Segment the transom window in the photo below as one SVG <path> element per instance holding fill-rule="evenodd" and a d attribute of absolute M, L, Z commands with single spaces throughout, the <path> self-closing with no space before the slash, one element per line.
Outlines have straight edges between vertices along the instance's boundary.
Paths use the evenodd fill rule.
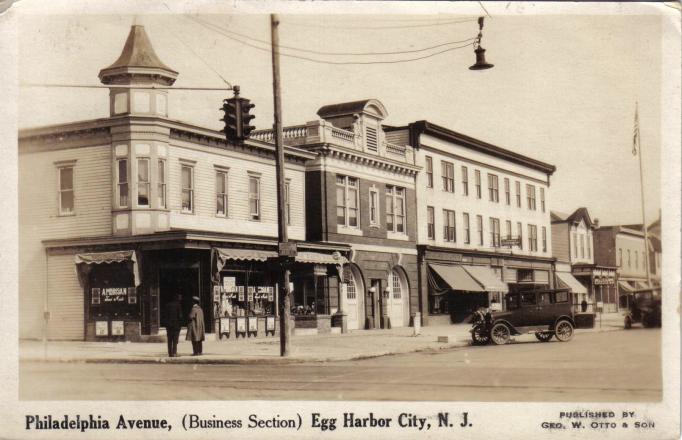
<path fill-rule="evenodd" d="M 228 173 L 225 171 L 216 171 L 216 215 L 224 217 L 227 216 L 228 210 Z"/>
<path fill-rule="evenodd" d="M 359 225 L 358 221 L 359 205 L 359 183 L 357 178 L 347 176 L 337 175 L 336 179 L 337 189 L 337 225 L 357 228 Z"/>
<path fill-rule="evenodd" d="M 449 192 L 454 192 L 454 166 L 451 162 L 441 161 L 441 172 L 442 176 L 443 190 Z"/>
<path fill-rule="evenodd" d="M 139 158 L 137 161 L 137 173 L 138 177 L 137 182 L 137 194 L 138 192 L 137 203 L 138 206 L 149 206 L 150 200 L 150 164 L 148 158 Z"/>
<path fill-rule="evenodd" d="M 386 186 L 386 226 L 388 231 L 403 233 L 405 232 L 405 188 L 390 186 Z"/>
<path fill-rule="evenodd" d="M 187 213 L 193 213 L 194 207 L 194 190 L 193 188 L 194 184 L 193 173 L 194 170 L 192 166 L 182 165 L 181 170 L 181 211 Z"/>
<path fill-rule="evenodd" d="M 59 190 L 58 189 L 59 201 L 59 215 L 73 215 L 75 206 L 74 181 L 74 170 L 72 166 L 62 167 L 58 168 Z"/>

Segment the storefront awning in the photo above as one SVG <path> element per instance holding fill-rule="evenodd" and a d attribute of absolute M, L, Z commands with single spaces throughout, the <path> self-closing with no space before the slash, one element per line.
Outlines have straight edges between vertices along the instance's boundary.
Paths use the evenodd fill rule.
<path fill-rule="evenodd" d="M 619 281 L 618 283 L 621 290 L 625 292 L 633 292 L 634 290 L 635 289 L 631 286 L 625 281 Z"/>
<path fill-rule="evenodd" d="M 508 285 L 500 280 L 493 271 L 493 270 L 486 266 L 468 266 L 462 266 L 477 282 L 482 285 L 485 290 L 489 292 L 508 292 Z"/>
<path fill-rule="evenodd" d="M 76 254 L 74 260 L 77 267 L 81 264 L 106 264 L 126 262 L 132 262 L 132 266 L 135 286 L 139 286 L 140 282 L 139 271 L 136 254 L 134 250 L 125 250 L 121 251 L 117 251 L 93 253 L 86 253 Z"/>
<path fill-rule="evenodd" d="M 587 294 L 587 290 L 585 286 L 576 279 L 572 274 L 564 272 L 556 272 L 556 274 L 560 284 L 565 288 L 569 288 L 573 293 L 582 294 Z"/>
<path fill-rule="evenodd" d="M 637 289 L 648 289 L 652 287 L 650 286 L 649 286 L 647 282 L 646 282 L 636 281 Z"/>
<path fill-rule="evenodd" d="M 275 251 L 244 249 L 222 248 L 214 248 L 219 259 L 223 261 L 232 260 L 260 261 L 264 262 L 270 258 L 274 258 L 278 255 Z"/>
<path fill-rule="evenodd" d="M 340 255 L 326 254 L 317 252 L 305 251 L 299 251 L 296 256 L 295 259 L 296 262 L 306 263 L 323 264 L 338 265 L 345 264 L 348 262 L 346 258 Z"/>
<path fill-rule="evenodd" d="M 487 291 L 461 266 L 457 265 L 429 264 L 429 267 L 447 283 L 451 289 L 455 290 L 475 292 L 483 292 Z"/>

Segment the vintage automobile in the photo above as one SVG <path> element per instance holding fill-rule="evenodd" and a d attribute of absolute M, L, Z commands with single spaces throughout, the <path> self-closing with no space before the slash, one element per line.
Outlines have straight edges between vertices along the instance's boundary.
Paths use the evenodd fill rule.
<path fill-rule="evenodd" d="M 566 342 L 572 339 L 574 332 L 575 324 L 572 305 L 570 301 L 571 296 L 569 289 L 555 289 L 551 290 L 541 290 L 510 293 L 505 296 L 505 311 L 495 311 L 488 309 L 480 309 L 474 314 L 471 331 L 473 344 L 482 345 L 491 342 L 498 345 L 506 344 L 510 339 L 512 335 L 533 334 L 540 342 L 548 342 L 553 336 L 560 341 Z"/>
<path fill-rule="evenodd" d="M 627 306 L 624 318 L 624 329 L 630 329 L 634 323 L 641 323 L 644 328 L 661 327 L 661 288 L 649 288 L 637 290 L 627 295 L 621 299 Z"/>

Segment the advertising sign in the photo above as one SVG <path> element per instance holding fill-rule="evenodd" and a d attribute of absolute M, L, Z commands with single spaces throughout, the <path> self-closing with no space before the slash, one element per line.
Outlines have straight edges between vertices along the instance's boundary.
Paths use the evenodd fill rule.
<path fill-rule="evenodd" d="M 234 288 L 236 285 L 236 277 L 224 277 L 223 280 L 223 287 L 225 291 L 231 292 Z"/>
<path fill-rule="evenodd" d="M 266 289 L 268 289 L 267 293 L 268 297 L 268 301 L 273 302 L 274 300 L 274 287 L 270 286 Z"/>
<path fill-rule="evenodd" d="M 122 321 L 112 321 L 111 324 L 111 334 L 114 336 L 123 336 L 124 334 L 124 322 Z"/>
<path fill-rule="evenodd" d="M 248 295 L 248 302 L 252 302 L 254 298 L 254 292 L 255 288 L 253 286 L 249 286 L 247 291 Z"/>
<path fill-rule="evenodd" d="M 102 303 L 122 303 L 126 302 L 128 292 L 126 287 L 122 287 L 120 288 L 102 288 L 101 293 Z"/>
<path fill-rule="evenodd" d="M 273 316 L 267 316 L 266 319 L 266 331 L 275 331 L 275 317 Z"/>
<path fill-rule="evenodd" d="M 245 297 L 244 290 L 244 286 L 238 286 L 238 300 L 240 301 L 244 301 Z"/>
<path fill-rule="evenodd" d="M 92 304 L 100 304 L 100 288 L 92 288 L 91 291 L 91 295 L 92 299 L 91 300 Z"/>
<path fill-rule="evenodd" d="M 246 333 L 246 318 L 244 317 L 238 317 L 236 321 L 236 331 L 242 333 Z"/>
<path fill-rule="evenodd" d="M 220 286 L 216 286 L 218 285 L 214 286 L 213 287 L 213 301 L 216 302 L 220 302 Z"/>
<path fill-rule="evenodd" d="M 128 287 L 127 291 L 128 295 L 128 303 L 131 304 L 136 304 L 137 302 L 137 292 L 135 287 Z"/>
<path fill-rule="evenodd" d="M 248 331 L 251 332 L 257 332 L 257 317 L 248 317 Z"/>
<path fill-rule="evenodd" d="M 96 321 L 95 326 L 95 332 L 96 336 L 108 336 L 108 322 L 106 321 Z"/>

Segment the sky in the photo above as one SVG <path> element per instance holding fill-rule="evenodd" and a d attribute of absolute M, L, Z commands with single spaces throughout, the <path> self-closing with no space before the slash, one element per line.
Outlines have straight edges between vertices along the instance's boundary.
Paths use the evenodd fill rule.
<path fill-rule="evenodd" d="M 389 111 L 385 124 L 399 125 L 422 119 L 557 166 L 557 172 L 551 178 L 550 209 L 568 213 L 583 205 L 603 225 L 641 223 L 639 161 L 631 152 L 636 101 L 639 109 L 648 223 L 657 218 L 661 203 L 661 87 L 662 17 L 654 15 L 509 15 L 501 5 L 488 5 L 482 44 L 494 69 L 473 72 L 467 68 L 475 61 L 472 46 L 405 63 L 358 65 L 330 65 L 282 56 L 281 62 L 283 121 L 287 126 L 317 119 L 316 112 L 322 105 L 368 98 L 378 98 Z M 223 78 L 241 87 L 241 95 L 256 103 L 254 124 L 259 128 L 271 128 L 273 111 L 269 16 L 262 14 L 203 14 L 200 7 L 194 15 L 170 14 L 158 9 L 159 14 L 51 15 L 22 14 L 19 21 L 18 73 L 21 83 L 98 85 L 98 71 L 117 60 L 132 23 L 144 25 L 159 58 L 179 73 L 176 87 L 223 87 Z M 468 7 L 466 16 L 451 8 L 446 15 L 385 14 L 325 15 L 281 14 L 280 44 L 309 51 L 347 53 L 412 51 L 477 36 L 476 16 L 483 12 Z M 18 127 L 25 128 L 108 116 L 108 90 L 43 87 L 20 87 Z M 169 93 L 169 118 L 219 130 L 222 100 L 232 94 L 226 91 L 175 91 Z M 332 62 L 401 60 L 429 54 L 458 45 L 446 45 L 441 48 L 398 55 L 325 55 L 282 49 L 286 53 Z M 227 37 L 225 31 L 248 36 L 251 47 Z"/>

